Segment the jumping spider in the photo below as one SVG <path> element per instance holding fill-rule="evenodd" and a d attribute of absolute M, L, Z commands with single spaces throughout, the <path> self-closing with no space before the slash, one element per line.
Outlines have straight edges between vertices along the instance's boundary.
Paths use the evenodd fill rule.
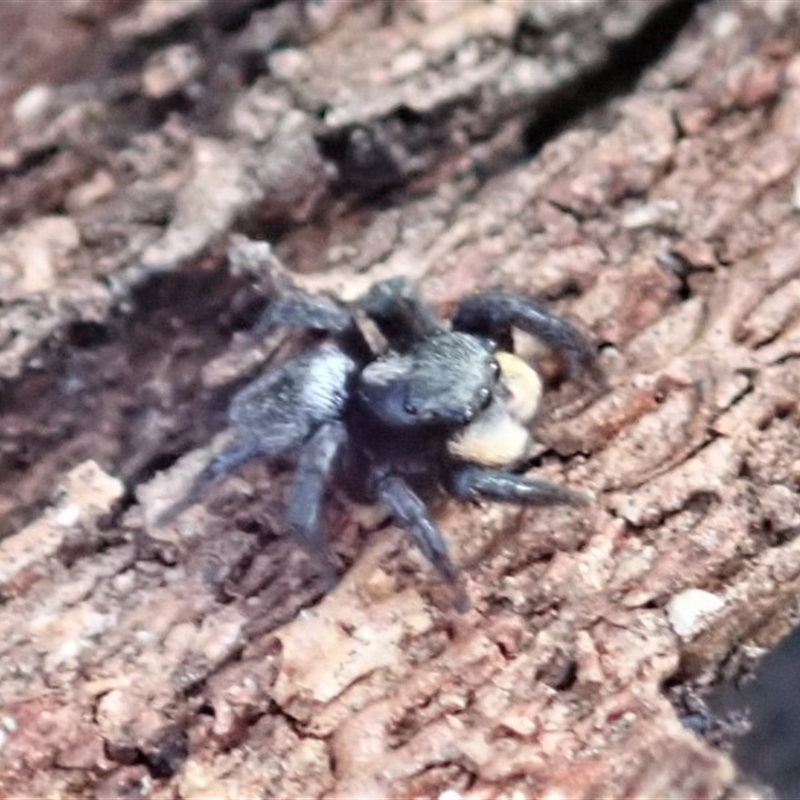
<path fill-rule="evenodd" d="M 287 512 L 287 523 L 303 546 L 320 557 L 332 582 L 334 572 L 328 544 L 321 528 L 321 506 L 330 478 L 358 503 L 384 502 L 396 522 L 409 532 L 417 546 L 447 581 L 457 585 L 458 574 L 444 541 L 422 498 L 438 490 L 465 500 L 482 499 L 528 505 L 562 504 L 585 505 L 585 494 L 512 471 L 527 459 L 532 442 L 529 426 L 536 413 L 543 385 L 537 373 L 513 353 L 512 327 L 534 335 L 563 356 L 571 375 L 601 385 L 604 380 L 591 345 L 579 331 L 534 300 L 503 290 L 481 291 L 461 301 L 449 326 L 439 322 L 406 279 L 398 278 L 376 283 L 351 310 L 333 299 L 293 289 L 271 302 L 256 329 L 260 335 L 282 326 L 325 332 L 329 337 L 319 346 L 256 378 L 233 397 L 228 418 L 236 436 L 232 444 L 213 458 L 196 480 L 180 508 L 195 502 L 203 488 L 257 456 L 273 459 L 289 455 L 297 458 L 296 474 Z M 383 352 L 375 353 L 355 318 L 357 311 L 373 321 L 387 343 Z"/>

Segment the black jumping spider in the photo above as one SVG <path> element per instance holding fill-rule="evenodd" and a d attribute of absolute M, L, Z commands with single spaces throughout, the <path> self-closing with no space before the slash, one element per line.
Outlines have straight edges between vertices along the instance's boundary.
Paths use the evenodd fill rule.
<path fill-rule="evenodd" d="M 236 440 L 202 470 L 181 508 L 195 501 L 201 489 L 255 457 L 296 456 L 297 470 L 286 519 L 300 542 L 319 557 L 333 579 L 329 548 L 321 527 L 321 508 L 328 480 L 332 479 L 359 503 L 383 502 L 429 560 L 449 582 L 457 582 L 457 573 L 442 537 L 422 498 L 438 489 L 461 499 L 483 499 L 522 504 L 586 504 L 586 496 L 561 486 L 525 477 L 511 470 L 525 460 L 532 443 L 529 426 L 537 410 L 542 386 L 537 372 L 512 353 L 512 327 L 533 334 L 564 357 L 572 375 L 602 384 L 603 379 L 590 344 L 576 329 L 533 300 L 502 290 L 479 292 L 460 303 L 449 327 L 439 322 L 405 278 L 377 282 L 351 310 L 329 298 L 293 289 L 270 304 L 256 330 L 261 334 L 281 326 L 324 331 L 329 339 L 312 351 L 292 359 L 243 387 L 234 397 L 228 413 Z M 375 354 L 353 315 L 360 312 L 373 321 L 386 341 L 385 351 Z"/>

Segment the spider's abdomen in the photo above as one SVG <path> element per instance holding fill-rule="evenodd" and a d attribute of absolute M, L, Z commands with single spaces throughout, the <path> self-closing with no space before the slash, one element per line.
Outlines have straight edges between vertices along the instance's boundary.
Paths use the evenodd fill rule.
<path fill-rule="evenodd" d="M 241 389 L 234 398 L 229 409 L 229 416 L 232 426 L 258 442 L 259 451 L 271 457 L 279 456 L 302 444 L 321 422 L 340 417 L 347 401 L 349 385 L 356 370 L 356 363 L 336 347 L 324 346 L 317 350 L 300 356 L 287 362 L 277 369 L 266 373 Z"/>

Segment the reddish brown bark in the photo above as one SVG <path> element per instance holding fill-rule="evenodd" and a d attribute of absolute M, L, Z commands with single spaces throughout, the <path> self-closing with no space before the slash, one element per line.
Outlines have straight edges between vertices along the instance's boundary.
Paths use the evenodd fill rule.
<path fill-rule="evenodd" d="M 85 79 L 17 94 L 6 108 L 0 203 L 0 373 L 3 377 L 0 520 L 0 786 L 4 795 L 183 798 L 289 796 L 597 797 L 757 797 L 727 756 L 687 728 L 665 693 L 666 682 L 709 683 L 739 647 L 769 648 L 795 625 L 800 573 L 798 388 L 800 269 L 797 224 L 800 93 L 796 8 L 790 3 L 712 2 L 698 8 L 666 52 L 627 90 L 591 107 L 581 93 L 625 69 L 618 47 L 682 17 L 681 3 L 604 2 L 577 3 L 279 3 L 265 10 L 201 0 L 171 4 L 119 5 L 95 44 L 109 55 L 100 68 L 87 58 Z M 377 278 L 406 273 L 442 315 L 472 289 L 498 284 L 535 293 L 600 341 L 611 390 L 588 405 L 529 340 L 518 343 L 551 383 L 540 428 L 542 475 L 595 493 L 590 511 L 443 504 L 437 517 L 463 570 L 473 610 L 458 616 L 446 591 L 402 535 L 334 500 L 325 521 L 345 575 L 323 600 L 315 568 L 280 531 L 289 470 L 252 463 L 165 528 L 151 519 L 220 443 L 211 437 L 231 384 L 295 345 L 278 336 L 254 348 L 242 333 L 269 289 L 266 239 L 299 284 L 352 299 Z M 53 76 L 33 54 L 18 80 Z M 559 121 L 566 126 L 535 154 L 525 149 Z M 101 3 L 77 2 L 71 13 L 101 15 Z M 571 101 L 588 111 L 572 122 L 560 108 Z"/>

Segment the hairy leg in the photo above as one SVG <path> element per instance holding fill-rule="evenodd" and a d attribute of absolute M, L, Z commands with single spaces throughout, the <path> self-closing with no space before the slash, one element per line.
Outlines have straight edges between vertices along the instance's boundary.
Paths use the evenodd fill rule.
<path fill-rule="evenodd" d="M 572 377 L 577 378 L 588 376 L 593 384 L 604 386 L 606 379 L 598 363 L 594 349 L 589 340 L 575 327 L 551 312 L 546 306 L 532 299 L 503 290 L 491 290 L 475 294 L 465 299 L 459 306 L 453 318 L 453 329 L 489 337 L 497 341 L 501 349 L 510 351 L 512 347 L 511 329 L 515 327 L 538 338 L 566 359 Z"/>
<path fill-rule="evenodd" d="M 575 506 L 587 506 L 590 502 L 589 495 L 546 481 L 533 479 L 500 470 L 484 468 L 467 464 L 458 464 L 451 469 L 449 477 L 448 488 L 453 495 L 462 499 L 482 499 L 526 505 L 546 505 L 561 504 Z"/>
<path fill-rule="evenodd" d="M 244 441 L 237 437 L 229 446 L 214 456 L 210 462 L 198 473 L 185 495 L 170 505 L 158 515 L 154 522 L 157 527 L 168 523 L 186 509 L 195 504 L 209 487 L 258 455 L 260 449 L 251 441 Z"/>
<path fill-rule="evenodd" d="M 414 542 L 431 564 L 435 567 L 448 583 L 455 585 L 458 590 L 456 606 L 459 611 L 468 610 L 469 602 L 459 580 L 459 574 L 449 555 L 445 542 L 428 509 L 423 502 L 404 480 L 393 475 L 380 480 L 378 488 L 381 499 L 386 503 L 398 524 L 407 530 Z"/>
<path fill-rule="evenodd" d="M 336 581 L 329 547 L 321 529 L 321 512 L 328 477 L 335 459 L 346 438 L 346 431 L 343 423 L 337 420 L 322 425 L 303 447 L 298 461 L 296 474 L 287 513 L 287 520 L 293 533 L 306 550 L 319 557 L 324 567 L 328 584 L 332 587 Z"/>
<path fill-rule="evenodd" d="M 399 277 L 381 281 L 373 285 L 359 302 L 367 316 L 375 322 L 392 347 L 399 350 L 404 350 L 414 342 L 443 330 L 431 309 L 423 303 L 412 283 L 407 278 Z"/>
<path fill-rule="evenodd" d="M 274 299 L 265 310 L 251 332 L 254 337 L 259 338 L 267 335 L 280 327 L 301 328 L 326 332 L 335 338 L 345 350 L 361 361 L 372 359 L 372 352 L 355 319 L 349 310 L 329 297 L 314 294 L 294 288 L 290 292 Z"/>

